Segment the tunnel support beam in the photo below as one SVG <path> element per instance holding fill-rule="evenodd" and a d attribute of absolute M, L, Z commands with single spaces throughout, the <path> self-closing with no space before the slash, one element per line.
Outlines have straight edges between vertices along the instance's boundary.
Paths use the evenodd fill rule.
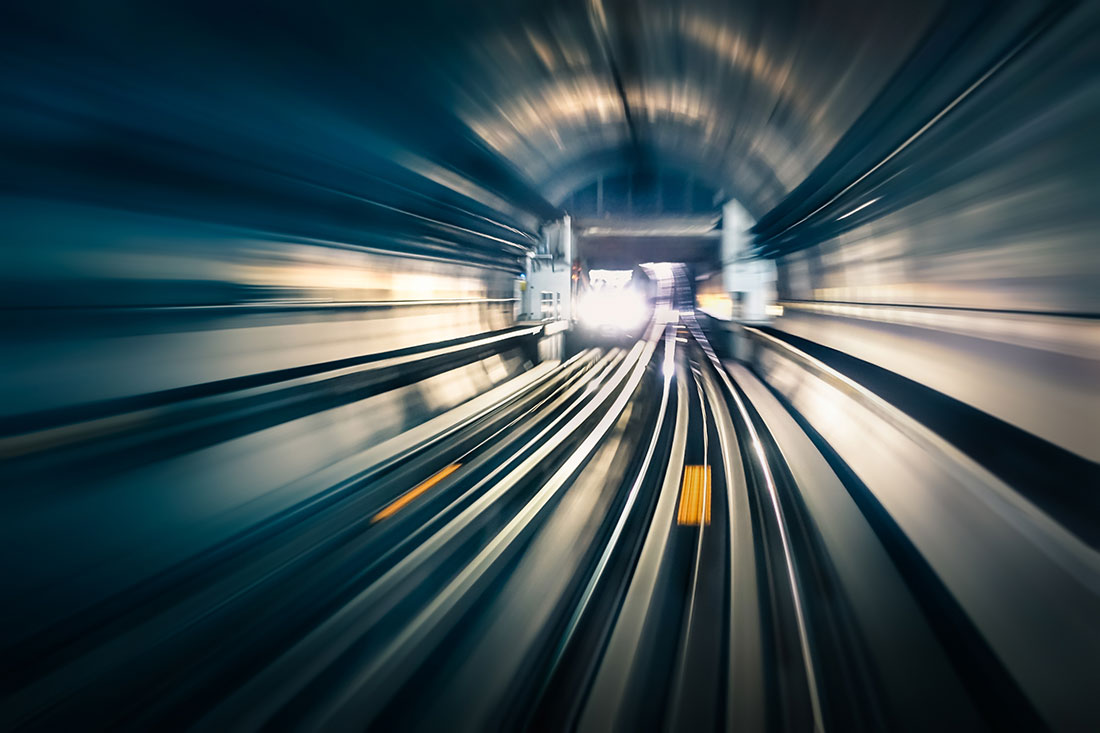
<path fill-rule="evenodd" d="M 750 228 L 756 223 L 748 212 L 738 201 L 730 200 L 723 207 L 721 242 L 722 280 L 732 302 L 732 317 L 737 324 L 768 322 L 776 299 L 777 268 L 774 260 L 756 257 L 751 254 L 751 237 Z M 742 336 L 740 327 L 735 325 L 732 331 L 731 352 L 738 358 L 747 358 L 749 345 Z"/>
<path fill-rule="evenodd" d="M 567 214 L 561 219 L 547 224 L 543 229 L 543 236 L 536 253 L 527 259 L 526 274 L 527 287 L 524 293 L 524 312 L 528 318 L 541 321 L 570 320 L 572 311 L 572 283 L 571 279 L 573 251 L 572 220 Z"/>
<path fill-rule="evenodd" d="M 731 200 L 723 206 L 721 250 L 724 285 L 734 304 L 733 311 L 735 319 L 744 322 L 761 322 L 769 319 L 768 306 L 775 302 L 776 266 L 773 260 L 753 257 L 750 253 L 751 236 L 749 230 L 754 223 L 753 219 L 739 202 Z"/>

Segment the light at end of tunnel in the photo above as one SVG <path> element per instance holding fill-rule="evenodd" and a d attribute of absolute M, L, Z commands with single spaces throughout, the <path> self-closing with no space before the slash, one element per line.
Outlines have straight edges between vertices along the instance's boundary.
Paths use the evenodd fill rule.
<path fill-rule="evenodd" d="M 640 265 L 659 280 L 666 280 L 672 277 L 674 269 L 674 263 L 666 262 L 651 262 Z"/>
<path fill-rule="evenodd" d="M 633 270 L 589 269 L 589 281 L 594 284 L 600 283 L 612 288 L 620 288 L 627 287 L 633 278 Z"/>
<path fill-rule="evenodd" d="M 639 293 L 631 289 L 608 289 L 589 292 L 578 305 L 579 317 L 584 326 L 595 329 L 616 329 L 624 331 L 631 331 L 643 325 L 648 318 L 648 306 L 644 297 Z"/>

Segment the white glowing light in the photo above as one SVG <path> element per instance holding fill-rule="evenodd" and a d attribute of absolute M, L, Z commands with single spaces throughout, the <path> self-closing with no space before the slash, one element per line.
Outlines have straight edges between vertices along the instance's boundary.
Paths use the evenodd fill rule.
<path fill-rule="evenodd" d="M 641 265 L 648 271 L 659 280 L 666 280 L 672 277 L 674 269 L 674 264 L 667 262 L 652 262 Z"/>
<path fill-rule="evenodd" d="M 627 286 L 633 278 L 633 270 L 627 270 L 591 269 L 589 272 L 589 280 L 593 283 L 601 282 L 612 288 L 621 288 Z"/>
<path fill-rule="evenodd" d="M 578 310 L 581 323 L 589 328 L 600 329 L 616 329 L 624 331 L 631 331 L 643 325 L 648 318 L 648 306 L 644 297 L 634 289 L 604 289 L 589 292 L 579 303 Z"/>

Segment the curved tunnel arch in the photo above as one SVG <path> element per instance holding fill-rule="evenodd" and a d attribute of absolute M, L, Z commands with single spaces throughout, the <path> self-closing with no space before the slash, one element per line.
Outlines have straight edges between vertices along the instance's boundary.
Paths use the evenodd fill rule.
<path fill-rule="evenodd" d="M 722 174 L 706 161 L 675 154 L 643 154 L 644 163 L 632 162 L 633 151 L 613 148 L 602 152 L 587 153 L 556 168 L 547 178 L 553 182 L 543 189 L 552 204 L 560 207 L 570 194 L 595 182 L 599 179 L 626 174 L 641 169 L 689 174 L 697 178 L 701 184 L 717 193 L 722 192 L 727 180 Z M 719 207 L 719 202 L 715 202 L 715 207 Z"/>
<path fill-rule="evenodd" d="M 636 8 L 625 4 L 600 5 L 610 36 L 604 50 L 584 13 L 557 11 L 558 23 L 526 31 L 522 5 L 510 15 L 512 26 L 494 31 L 509 40 L 508 65 L 471 73 L 471 85 L 485 90 L 463 116 L 476 134 L 532 177 L 537 187 L 563 166 L 556 161 L 562 156 L 581 157 L 618 147 L 668 148 L 668 139 L 711 168 L 723 168 L 722 174 L 735 189 L 737 172 L 749 159 L 754 170 L 746 178 L 768 180 L 768 190 L 758 203 L 746 190 L 738 197 L 761 216 L 804 179 L 921 38 L 922 31 L 937 20 L 934 6 L 885 18 L 871 6 L 846 8 L 849 18 L 873 19 L 883 25 L 873 43 L 864 42 L 851 53 L 839 48 L 814 49 L 824 55 L 810 63 L 787 56 L 784 63 L 773 59 L 782 55 L 768 48 L 791 41 L 759 34 L 761 17 L 729 15 L 716 3 L 699 2 L 670 13 L 657 6 Z M 489 61 L 475 53 L 474 68 Z M 459 48 L 458 57 L 470 61 Z"/>

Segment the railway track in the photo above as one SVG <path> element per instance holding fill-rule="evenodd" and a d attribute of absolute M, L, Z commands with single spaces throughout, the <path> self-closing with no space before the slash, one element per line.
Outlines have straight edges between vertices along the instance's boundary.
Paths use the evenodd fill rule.
<path fill-rule="evenodd" d="M 335 484 L 211 550 L 7 648 L 0 716 L 17 728 L 57 728 L 83 720 L 122 729 L 478 729 L 920 730 L 933 720 L 950 727 L 998 728 L 1010 718 L 1043 727 L 1030 695 L 999 663 L 996 651 L 867 487 L 749 370 L 721 361 L 689 307 L 672 317 L 652 323 L 633 345 L 584 350 L 460 422 L 346 482 Z"/>

